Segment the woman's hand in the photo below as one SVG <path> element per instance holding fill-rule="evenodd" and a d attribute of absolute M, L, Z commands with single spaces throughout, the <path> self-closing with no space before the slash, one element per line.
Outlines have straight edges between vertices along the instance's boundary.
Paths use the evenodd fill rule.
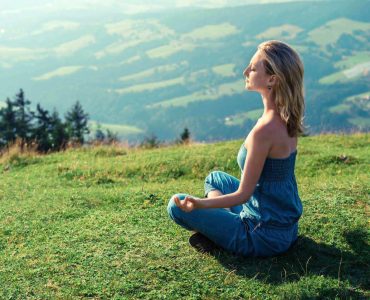
<path fill-rule="evenodd" d="M 196 208 L 197 208 L 197 206 L 199 199 L 193 198 L 195 197 L 187 196 L 184 200 L 180 200 L 176 195 L 174 198 L 174 200 L 175 204 L 182 210 L 186 212 L 190 212 Z"/>

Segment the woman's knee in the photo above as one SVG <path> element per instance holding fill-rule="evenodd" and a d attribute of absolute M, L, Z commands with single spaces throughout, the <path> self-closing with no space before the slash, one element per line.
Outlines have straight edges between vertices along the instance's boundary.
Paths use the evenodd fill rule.
<path fill-rule="evenodd" d="M 212 171 L 205 179 L 204 185 L 205 189 L 205 194 L 207 195 L 210 191 L 215 190 L 220 190 L 218 191 L 222 192 L 222 179 L 221 179 L 224 172 L 220 171 Z"/>
<path fill-rule="evenodd" d="M 188 195 L 186 194 L 176 194 L 171 197 L 167 206 L 167 211 L 169 215 L 172 219 L 174 219 L 181 213 L 181 209 L 177 206 L 174 200 L 174 197 L 178 197 L 181 200 L 186 199 L 184 198 Z"/>

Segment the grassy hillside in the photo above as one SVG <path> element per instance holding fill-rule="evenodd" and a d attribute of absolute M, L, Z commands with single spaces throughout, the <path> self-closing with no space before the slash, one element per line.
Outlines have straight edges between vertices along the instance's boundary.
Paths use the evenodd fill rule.
<path fill-rule="evenodd" d="M 304 209 L 300 224 L 300 238 L 298 244 L 285 255 L 272 258 L 239 258 L 222 252 L 214 256 L 199 253 L 187 245 L 189 233 L 175 225 L 167 216 L 166 205 L 172 194 L 180 191 L 200 196 L 203 192 L 203 179 L 211 170 L 219 169 L 239 177 L 236 156 L 241 140 L 220 143 L 170 147 L 152 150 L 113 148 L 76 149 L 41 157 L 15 155 L 11 158 L 1 158 L 0 203 L 0 299 L 59 299 L 82 298 L 105 299 L 225 299 L 354 298 L 369 297 L 369 245 L 367 217 L 369 198 L 369 134 L 349 135 L 327 135 L 301 138 L 299 143 L 296 174 Z"/>

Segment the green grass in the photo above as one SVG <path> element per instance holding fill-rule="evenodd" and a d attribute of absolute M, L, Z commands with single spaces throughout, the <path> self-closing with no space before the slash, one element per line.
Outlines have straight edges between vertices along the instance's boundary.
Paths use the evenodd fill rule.
<path fill-rule="evenodd" d="M 83 68 L 83 66 L 68 66 L 64 67 L 61 67 L 57 69 L 44 74 L 33 78 L 35 81 L 47 80 L 51 79 L 55 77 L 61 77 L 73 74 L 77 72 Z"/>
<path fill-rule="evenodd" d="M 119 94 L 136 93 L 140 92 L 153 90 L 167 87 L 175 85 L 180 85 L 184 84 L 184 77 L 178 77 L 172 79 L 155 82 L 144 83 L 130 86 L 130 87 L 119 89 L 115 89 L 115 91 Z"/>
<path fill-rule="evenodd" d="M 269 28 L 263 32 L 257 35 L 256 36 L 257 39 L 274 39 L 287 40 L 294 39 L 303 29 L 298 26 L 289 24 L 285 24 L 283 25 Z"/>
<path fill-rule="evenodd" d="M 253 110 L 238 114 L 228 117 L 225 120 L 225 124 L 229 126 L 242 125 L 246 119 L 250 119 L 251 120 L 256 121 L 262 116 L 263 110 L 264 109 L 255 109 L 257 110 Z"/>
<path fill-rule="evenodd" d="M 325 52 L 326 45 L 335 43 L 340 37 L 343 33 L 352 34 L 356 30 L 361 30 L 368 31 L 370 28 L 370 24 L 365 22 L 354 21 L 349 19 L 344 18 L 340 18 L 328 22 L 324 25 L 317 28 L 309 32 L 309 36 L 312 41 L 321 46 Z"/>
<path fill-rule="evenodd" d="M 364 77 L 368 76 L 368 72 L 370 67 L 370 61 L 366 62 L 365 62 L 357 64 L 350 68 L 337 72 L 334 73 L 324 77 L 319 80 L 319 83 L 324 84 L 332 84 L 338 82 L 347 82 L 355 80 L 355 79 L 363 76 Z"/>
<path fill-rule="evenodd" d="M 334 64 L 335 67 L 338 68 L 343 69 L 347 69 L 359 64 L 365 63 L 370 61 L 370 52 L 368 51 L 361 51 L 363 52 L 358 52 L 354 54 L 351 56 L 345 57 L 340 61 Z"/>
<path fill-rule="evenodd" d="M 190 32 L 183 35 L 182 38 L 186 40 L 186 39 L 199 40 L 215 40 L 223 38 L 232 35 L 237 34 L 239 31 L 235 26 L 229 23 L 222 23 L 220 24 L 212 25 L 208 25 L 197 28 Z"/>
<path fill-rule="evenodd" d="M 54 48 L 53 49 L 56 55 L 60 56 L 64 56 L 73 55 L 74 53 L 95 43 L 96 41 L 95 37 L 92 35 L 86 35 L 79 38 L 62 44 Z"/>
<path fill-rule="evenodd" d="M 222 64 L 224 65 L 219 65 L 212 67 L 212 70 L 214 73 L 223 77 L 235 77 L 236 75 L 234 70 L 235 66 L 235 64 Z"/>
<path fill-rule="evenodd" d="M 370 114 L 370 92 L 366 92 L 364 93 L 351 96 L 344 99 L 340 104 L 330 107 L 329 110 L 331 113 L 335 113 L 340 114 L 347 113 L 354 114 L 358 114 L 358 112 Z M 359 128 L 363 129 L 366 127 L 370 127 L 370 122 L 369 118 L 360 117 L 357 117 L 349 119 L 350 123 L 351 123 Z"/>
<path fill-rule="evenodd" d="M 178 97 L 148 105 L 149 108 L 153 108 L 175 106 L 173 107 L 180 106 L 187 106 L 189 103 L 203 101 L 217 100 L 224 96 L 228 96 L 240 93 L 243 91 L 243 80 L 238 80 L 233 82 L 229 83 L 222 84 L 213 88 L 202 91 L 198 91 L 188 95 Z"/>
<path fill-rule="evenodd" d="M 119 137 L 126 137 L 129 135 L 142 133 L 145 132 L 141 129 L 137 127 L 128 125 L 117 124 L 99 123 L 103 132 L 108 129 L 114 133 L 117 133 Z M 95 133 L 97 129 L 98 123 L 99 122 L 93 121 L 89 121 L 89 127 L 92 135 L 94 136 Z"/>
<path fill-rule="evenodd" d="M 174 71 L 180 67 L 181 65 L 185 65 L 188 64 L 184 61 L 178 64 L 172 64 L 162 65 L 152 68 L 147 69 L 147 70 L 135 73 L 120 77 L 119 79 L 120 81 L 141 80 L 159 73 L 165 73 Z"/>
<path fill-rule="evenodd" d="M 189 246 L 187 240 L 190 233 L 174 224 L 167 215 L 166 206 L 172 194 L 180 192 L 201 196 L 203 192 L 203 179 L 211 170 L 219 169 L 239 177 L 239 172 L 235 159 L 241 140 L 204 145 L 176 146 L 151 150 L 142 150 L 118 148 L 84 148 L 38 157 L 16 156 L 0 165 L 0 299 L 284 299 L 304 299 L 365 298 L 369 296 L 369 250 L 368 219 L 370 159 L 368 153 L 370 134 L 328 135 L 300 138 L 296 168 L 296 175 L 304 210 L 300 223 L 300 238 L 298 244 L 285 255 L 271 258 L 241 258 L 222 252 L 213 256 L 199 253 Z"/>

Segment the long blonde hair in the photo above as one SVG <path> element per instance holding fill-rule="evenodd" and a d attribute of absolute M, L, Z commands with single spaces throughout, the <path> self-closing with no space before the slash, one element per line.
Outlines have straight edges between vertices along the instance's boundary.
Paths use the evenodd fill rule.
<path fill-rule="evenodd" d="M 265 69 L 267 74 L 276 76 L 276 82 L 272 89 L 275 96 L 275 103 L 281 117 L 287 125 L 288 133 L 290 137 L 298 136 L 304 133 L 303 116 L 305 107 L 304 98 L 304 90 L 303 81 L 304 69 L 303 64 L 297 52 L 288 45 L 280 41 L 272 40 L 261 43 L 257 48 L 263 53 Z"/>

